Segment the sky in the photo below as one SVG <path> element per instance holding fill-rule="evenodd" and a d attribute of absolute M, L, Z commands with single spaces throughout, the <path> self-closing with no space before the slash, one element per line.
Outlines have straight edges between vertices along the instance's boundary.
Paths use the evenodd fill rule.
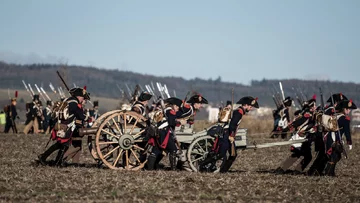
<path fill-rule="evenodd" d="M 190 79 L 197 77 L 205 79 L 216 79 L 220 76 L 222 81 L 226 81 L 247 84 L 252 80 L 271 79 L 285 79 L 290 78 L 328 80 L 360 83 L 360 11 L 360 0 L 354 0 L 255 0 L 251 1 L 233 0 L 216 1 L 210 0 L 185 0 L 181 1 L 159 0 L 131 0 L 127 1 L 115 0 L 100 1 L 96 0 L 0 0 L 0 60 L 15 63 L 63 63 L 94 66 L 100 68 L 124 70 L 160 76 L 178 76 Z"/>

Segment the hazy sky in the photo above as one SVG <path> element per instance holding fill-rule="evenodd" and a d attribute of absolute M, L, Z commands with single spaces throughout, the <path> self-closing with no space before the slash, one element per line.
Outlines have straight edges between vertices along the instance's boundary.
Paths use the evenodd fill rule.
<path fill-rule="evenodd" d="M 180 76 L 188 79 L 198 77 L 207 79 L 221 77 L 223 81 L 233 81 L 247 84 L 251 79 L 312 78 L 359 82 L 360 70 L 360 0 L 282 0 L 220 1 L 202 0 L 176 1 L 166 0 L 162 1 L 150 0 L 138 1 L 134 0 L 124 1 L 116 0 L 110 1 L 86 0 L 0 0 L 0 60 L 25 63 L 42 61 L 56 63 L 66 58 L 69 64 L 90 65 L 106 68 L 126 70 L 163 76 Z"/>

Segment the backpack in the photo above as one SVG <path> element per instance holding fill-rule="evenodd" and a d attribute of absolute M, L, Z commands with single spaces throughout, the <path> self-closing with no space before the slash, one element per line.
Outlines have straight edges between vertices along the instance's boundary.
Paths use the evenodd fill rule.
<path fill-rule="evenodd" d="M 229 121 L 231 113 L 231 109 L 232 110 L 230 106 L 230 108 L 228 107 L 224 107 L 226 108 L 222 108 L 219 112 L 218 117 L 218 122 L 223 123 L 227 123 Z"/>

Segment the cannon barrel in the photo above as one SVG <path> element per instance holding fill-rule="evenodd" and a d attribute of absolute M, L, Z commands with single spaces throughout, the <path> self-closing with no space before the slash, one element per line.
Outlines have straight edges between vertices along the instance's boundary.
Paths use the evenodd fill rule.
<path fill-rule="evenodd" d="M 80 128 L 79 130 L 79 134 L 82 138 L 84 135 L 89 135 L 96 134 L 96 133 L 98 129 L 99 128 Z"/>

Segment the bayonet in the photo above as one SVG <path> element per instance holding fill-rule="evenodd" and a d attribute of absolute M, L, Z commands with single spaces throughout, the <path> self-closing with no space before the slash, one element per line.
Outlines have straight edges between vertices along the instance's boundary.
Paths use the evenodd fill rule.
<path fill-rule="evenodd" d="M 54 87 L 51 82 L 50 82 L 49 86 L 54 93 L 56 94 L 57 93 Z"/>
<path fill-rule="evenodd" d="M 35 94 L 30 84 L 30 82 L 28 85 L 30 90 L 32 94 L 32 95 L 36 95 Z"/>
<path fill-rule="evenodd" d="M 279 81 L 279 84 L 282 96 L 282 99 L 285 100 L 285 98 L 283 88 L 281 81 Z"/>
<path fill-rule="evenodd" d="M 37 85 L 36 83 L 35 86 L 40 96 L 43 100 L 46 104 L 46 99 Z"/>
<path fill-rule="evenodd" d="M 49 102 L 50 100 L 51 102 L 51 99 L 48 95 L 43 88 L 44 87 L 40 87 L 40 89 L 47 98 Z"/>
<path fill-rule="evenodd" d="M 30 96 L 32 100 L 33 96 L 32 91 L 31 93 L 28 87 L 24 81 L 23 79 L 22 81 L 27 91 L 30 95 Z"/>

